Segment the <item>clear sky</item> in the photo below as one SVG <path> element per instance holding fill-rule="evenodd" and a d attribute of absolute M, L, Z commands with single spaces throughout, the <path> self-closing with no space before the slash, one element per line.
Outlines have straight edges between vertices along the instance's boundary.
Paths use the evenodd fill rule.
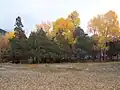
<path fill-rule="evenodd" d="M 10 31 L 14 28 L 15 18 L 19 15 L 23 19 L 23 23 L 25 27 L 23 27 L 27 30 L 25 32 L 28 34 L 35 26 L 35 24 L 38 24 L 42 22 L 43 21 L 53 21 L 60 17 L 67 17 L 68 14 L 74 10 L 78 11 L 80 13 L 81 25 L 80 25 L 86 32 L 87 30 L 87 24 L 90 19 L 94 16 L 98 14 L 104 13 L 108 11 L 108 10 L 112 10 L 116 11 L 119 16 L 120 16 L 120 5 L 119 0 L 0 0 L 1 3 L 0 8 L 0 28 L 5 29 L 9 31 Z"/>

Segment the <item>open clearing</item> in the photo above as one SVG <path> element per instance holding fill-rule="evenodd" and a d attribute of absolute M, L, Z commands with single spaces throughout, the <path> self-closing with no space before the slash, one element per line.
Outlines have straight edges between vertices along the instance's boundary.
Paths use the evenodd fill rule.
<path fill-rule="evenodd" d="M 13 64 L 0 64 L 0 90 L 120 90 L 120 63 L 118 62 L 113 63 L 113 62 L 111 63 L 75 63 L 57 64 L 34 64 L 36 65 L 20 64 L 17 65 Z"/>

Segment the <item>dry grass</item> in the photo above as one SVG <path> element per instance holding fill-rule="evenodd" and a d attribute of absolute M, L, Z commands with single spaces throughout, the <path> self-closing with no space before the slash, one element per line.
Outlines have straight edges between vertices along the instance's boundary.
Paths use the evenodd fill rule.
<path fill-rule="evenodd" d="M 63 64 L 42 64 L 30 65 L 26 64 L 24 65 L 2 64 L 0 66 L 0 90 L 120 90 L 120 63 L 116 62 L 112 62 L 110 63 L 77 63 L 71 64 L 73 63 Z"/>

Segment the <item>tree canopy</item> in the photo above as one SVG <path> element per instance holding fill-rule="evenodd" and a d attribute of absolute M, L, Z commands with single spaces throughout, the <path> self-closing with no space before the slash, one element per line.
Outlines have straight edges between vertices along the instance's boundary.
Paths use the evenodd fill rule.
<path fill-rule="evenodd" d="M 14 63 L 20 63 L 18 62 L 25 63 L 41 63 L 70 62 L 75 62 L 81 60 L 91 59 L 95 61 L 96 60 L 114 60 L 114 57 L 117 57 L 117 60 L 119 60 L 120 48 L 120 30 L 118 16 L 116 12 L 111 10 L 103 14 L 100 14 L 94 17 L 89 21 L 88 26 L 88 33 L 82 28 L 80 24 L 83 21 L 81 21 L 79 13 L 76 11 L 74 11 L 67 15 L 67 17 L 60 17 L 54 21 L 52 22 L 44 22 L 35 25 L 35 30 L 31 32 L 29 37 L 26 37 L 25 30 L 22 30 L 24 26 L 22 22 L 22 19 L 19 15 L 16 19 L 14 30 L 13 32 L 3 32 L 6 34 L 1 34 L 0 37 L 0 57 L 2 62 L 11 61 Z M 93 35 L 91 37 L 89 33 Z"/>

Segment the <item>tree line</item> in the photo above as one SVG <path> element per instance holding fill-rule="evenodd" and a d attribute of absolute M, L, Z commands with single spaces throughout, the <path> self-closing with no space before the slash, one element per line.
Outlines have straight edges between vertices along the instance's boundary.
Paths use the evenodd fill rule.
<path fill-rule="evenodd" d="M 0 35 L 0 62 L 25 63 L 55 63 L 68 62 L 87 61 L 91 60 L 96 61 L 106 61 L 119 60 L 120 50 L 120 30 L 118 17 L 116 13 L 116 12 L 110 10 L 107 13 L 99 15 L 96 16 L 91 19 L 88 24 L 88 32 L 92 34 L 92 36 L 90 36 L 86 33 L 84 31 L 80 26 L 80 20 L 79 13 L 76 11 L 71 12 L 66 19 L 62 17 L 53 22 L 47 22 L 39 24 L 36 25 L 36 30 L 31 32 L 29 37 L 26 37 L 25 32 L 23 29 L 23 25 L 21 21 L 21 17 L 18 16 L 16 19 L 14 30 L 13 32 L 8 32 L 4 35 Z"/>

